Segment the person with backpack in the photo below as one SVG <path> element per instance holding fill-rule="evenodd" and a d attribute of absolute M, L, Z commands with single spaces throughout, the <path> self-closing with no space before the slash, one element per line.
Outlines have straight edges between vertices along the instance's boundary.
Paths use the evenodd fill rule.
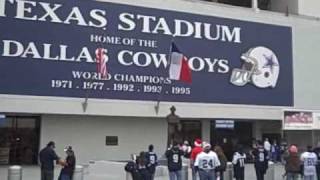
<path fill-rule="evenodd" d="M 148 152 L 146 153 L 147 163 L 147 168 L 150 173 L 151 177 L 151 180 L 154 180 L 155 170 L 156 172 L 156 167 L 158 164 L 158 160 L 157 156 L 155 152 L 153 152 L 154 148 L 154 147 L 151 143 L 148 148 Z"/>
<path fill-rule="evenodd" d="M 173 146 L 166 151 L 165 155 L 168 161 L 169 179 L 172 180 L 181 180 L 182 176 L 181 172 L 182 168 L 182 160 L 183 152 L 184 151 L 180 150 L 179 144 L 177 142 L 173 142 Z"/>
<path fill-rule="evenodd" d="M 228 161 L 221 147 L 217 145 L 218 146 L 215 146 L 214 150 L 216 153 L 220 162 L 220 166 L 216 168 L 217 175 L 217 179 L 222 180 L 224 180 L 224 173 L 226 169 L 227 165 L 227 161 Z"/>
<path fill-rule="evenodd" d="M 301 165 L 298 153 L 298 149 L 297 148 L 295 145 L 291 145 L 288 150 L 284 155 L 285 167 L 285 172 L 286 180 L 298 180 L 299 176 L 300 173 L 301 175 Z"/>
<path fill-rule="evenodd" d="M 232 162 L 234 171 L 234 178 L 237 180 L 244 180 L 245 174 L 244 175 L 245 169 L 245 163 L 246 155 L 243 150 L 243 146 L 239 145 L 236 152 L 234 153 Z"/>

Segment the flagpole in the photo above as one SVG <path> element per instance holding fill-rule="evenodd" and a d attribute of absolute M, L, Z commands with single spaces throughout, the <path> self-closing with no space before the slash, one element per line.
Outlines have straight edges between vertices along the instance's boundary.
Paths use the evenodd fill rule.
<path fill-rule="evenodd" d="M 154 106 L 156 114 L 160 113 L 159 112 L 160 107 L 160 103 L 162 95 L 163 89 L 163 82 L 160 81 L 160 87 L 161 87 L 158 97 L 157 101 L 155 106 Z M 174 41 L 174 37 L 176 36 L 173 36 L 175 35 L 171 36 L 170 46 L 168 56 L 168 62 L 167 67 L 171 68 L 170 67 L 171 59 L 172 48 L 172 44 Z"/>

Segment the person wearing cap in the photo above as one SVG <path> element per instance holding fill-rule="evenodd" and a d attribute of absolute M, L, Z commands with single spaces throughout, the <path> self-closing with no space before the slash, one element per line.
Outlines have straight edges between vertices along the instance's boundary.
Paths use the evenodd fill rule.
<path fill-rule="evenodd" d="M 53 180 L 54 178 L 54 162 L 55 160 L 58 164 L 59 163 L 61 162 L 55 151 L 54 152 L 55 146 L 55 142 L 51 141 L 50 141 L 45 148 L 44 148 L 40 151 L 39 155 L 41 170 L 41 180 Z"/>
<path fill-rule="evenodd" d="M 173 146 L 169 149 L 167 150 L 165 154 L 168 161 L 169 179 L 172 180 L 181 180 L 182 176 L 181 172 L 182 168 L 182 158 L 183 154 L 182 149 L 181 151 L 179 145 L 177 142 L 173 142 Z"/>
<path fill-rule="evenodd" d="M 198 174 L 196 170 L 195 171 L 194 163 L 198 154 L 199 154 L 203 151 L 202 147 L 202 143 L 201 139 L 196 139 L 194 142 L 194 147 L 191 152 L 190 161 L 191 166 L 192 170 L 192 180 L 197 180 L 197 178 Z"/>
<path fill-rule="evenodd" d="M 211 145 L 208 143 L 204 143 L 203 150 L 197 157 L 194 164 L 195 168 L 195 169 L 199 171 L 200 180 L 215 180 L 216 176 L 216 174 L 215 169 L 220 166 L 220 162 L 216 153 L 211 150 Z"/>
<path fill-rule="evenodd" d="M 65 151 L 67 155 L 66 159 L 62 165 L 63 165 L 63 168 L 62 168 L 60 173 L 59 180 L 71 180 L 73 176 L 74 171 L 76 162 L 76 158 L 75 157 L 74 152 L 71 146 L 67 146 L 64 150 Z"/>
<path fill-rule="evenodd" d="M 288 152 L 284 155 L 285 165 L 285 175 L 287 180 L 298 180 L 299 176 L 300 173 L 301 175 L 301 171 L 300 160 L 298 154 L 298 150 L 296 146 L 295 145 L 291 145 L 288 150 Z"/>

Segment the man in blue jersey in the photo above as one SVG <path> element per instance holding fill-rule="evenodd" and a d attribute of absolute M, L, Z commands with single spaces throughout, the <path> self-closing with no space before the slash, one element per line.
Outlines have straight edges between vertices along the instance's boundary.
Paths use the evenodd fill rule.
<path fill-rule="evenodd" d="M 181 156 L 183 156 L 183 152 L 180 148 L 177 142 L 174 142 L 172 147 L 166 151 L 165 155 L 166 155 L 168 161 L 169 179 L 172 180 L 181 180 L 182 160 Z"/>
<path fill-rule="evenodd" d="M 156 167 L 158 163 L 158 159 L 156 154 L 154 151 L 153 153 L 154 147 L 151 143 L 148 148 L 148 152 L 146 153 L 147 163 L 147 167 L 151 175 L 151 180 L 154 180 L 155 170 L 156 172 Z"/>

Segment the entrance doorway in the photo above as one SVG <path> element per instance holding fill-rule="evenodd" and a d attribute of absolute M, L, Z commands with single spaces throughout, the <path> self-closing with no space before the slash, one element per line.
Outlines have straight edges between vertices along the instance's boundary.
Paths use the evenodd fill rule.
<path fill-rule="evenodd" d="M 236 149 L 237 145 L 242 145 L 246 152 L 246 150 L 251 148 L 252 140 L 252 130 L 253 126 L 252 122 L 228 120 L 215 120 L 211 122 L 211 143 L 215 145 L 220 145 L 223 149 L 229 161 L 233 160 L 232 159 L 233 154 Z"/>
<path fill-rule="evenodd" d="M 37 164 L 38 154 L 39 149 L 40 131 L 40 117 L 30 116 L 6 116 L 5 118 L 0 120 L 0 164 L 22 164 L 24 165 Z"/>

